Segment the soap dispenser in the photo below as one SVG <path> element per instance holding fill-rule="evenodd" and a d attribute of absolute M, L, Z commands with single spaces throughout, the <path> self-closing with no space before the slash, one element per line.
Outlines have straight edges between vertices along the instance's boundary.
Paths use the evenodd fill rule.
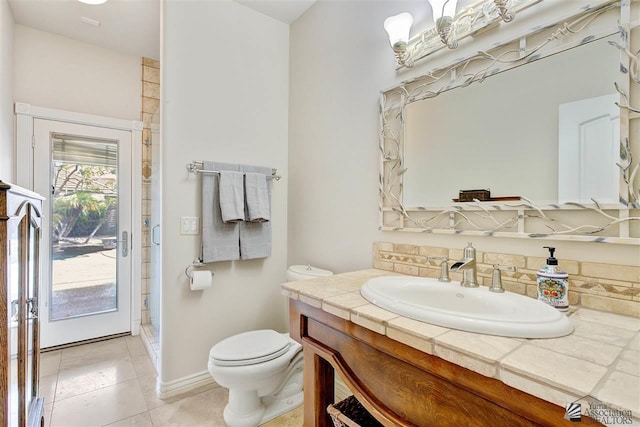
<path fill-rule="evenodd" d="M 542 301 L 552 306 L 561 311 L 567 311 L 569 306 L 568 299 L 568 274 L 558 268 L 558 260 L 554 257 L 555 248 L 545 246 L 549 251 L 549 256 L 546 265 L 537 272 L 537 280 L 538 300 Z"/>

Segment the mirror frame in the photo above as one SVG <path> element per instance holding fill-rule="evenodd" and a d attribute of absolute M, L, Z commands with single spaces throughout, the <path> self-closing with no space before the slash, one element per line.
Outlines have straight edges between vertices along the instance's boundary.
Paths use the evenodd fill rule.
<path fill-rule="evenodd" d="M 426 75 L 405 81 L 399 85 L 380 93 L 379 230 L 524 238 L 536 238 L 640 245 L 637 229 L 631 229 L 631 224 L 640 220 L 636 210 L 640 208 L 640 192 L 636 187 L 640 168 L 636 159 L 632 157 L 629 135 L 630 121 L 640 118 L 640 110 L 629 105 L 630 90 L 640 91 L 640 50 L 630 48 L 631 31 L 640 28 L 640 22 L 631 20 L 632 6 L 638 6 L 638 0 L 603 0 L 594 5 L 573 10 L 552 25 L 536 26 L 524 35 L 494 43 L 486 50 L 477 50 L 472 55 L 457 59 L 445 66 L 430 70 Z M 457 202 L 441 207 L 410 207 L 403 204 L 403 187 L 404 161 L 405 107 L 410 103 L 436 97 L 445 91 L 480 83 L 487 77 L 614 34 L 619 36 L 618 41 L 608 43 L 620 51 L 620 76 L 618 82 L 611 82 L 620 95 L 620 158 L 614 167 L 620 171 L 620 188 L 619 203 L 603 204 L 592 198 L 593 203 L 567 203 L 538 206 L 524 197 L 519 202 Z M 526 44 L 532 40 L 539 42 L 530 47 Z M 612 14 L 617 22 L 610 24 Z"/>

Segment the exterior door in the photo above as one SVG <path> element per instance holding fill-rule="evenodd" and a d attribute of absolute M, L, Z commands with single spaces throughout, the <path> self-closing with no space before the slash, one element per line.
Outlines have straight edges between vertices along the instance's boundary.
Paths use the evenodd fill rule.
<path fill-rule="evenodd" d="M 35 192 L 48 196 L 44 209 L 42 257 L 43 261 L 41 299 L 41 347 L 45 348 L 130 331 L 131 321 L 132 175 L 132 134 L 128 131 L 34 118 L 33 180 Z"/>

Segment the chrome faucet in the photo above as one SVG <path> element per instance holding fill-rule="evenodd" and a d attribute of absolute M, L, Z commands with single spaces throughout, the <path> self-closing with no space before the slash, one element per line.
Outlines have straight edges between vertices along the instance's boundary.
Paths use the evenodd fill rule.
<path fill-rule="evenodd" d="M 464 248 L 463 255 L 463 259 L 453 264 L 450 269 L 452 271 L 463 271 L 463 279 L 461 282 L 461 286 L 466 287 L 480 287 L 477 280 L 476 257 L 476 251 L 471 242 Z"/>

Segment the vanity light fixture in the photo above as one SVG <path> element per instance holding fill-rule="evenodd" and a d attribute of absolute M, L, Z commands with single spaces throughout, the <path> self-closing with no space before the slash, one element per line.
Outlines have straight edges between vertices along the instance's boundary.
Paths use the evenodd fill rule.
<path fill-rule="evenodd" d="M 454 49 L 458 47 L 458 42 L 454 37 L 450 37 L 451 32 L 457 5 L 457 0 L 427 0 L 431 6 L 436 30 L 443 44 L 449 48 Z"/>
<path fill-rule="evenodd" d="M 79 2 L 91 5 L 98 5 L 106 3 L 109 0 L 78 0 Z"/>
<path fill-rule="evenodd" d="M 406 12 L 387 18 L 384 22 L 384 27 L 388 34 L 391 46 L 394 52 L 399 68 L 404 67 L 411 68 L 416 60 L 420 59 L 439 49 L 444 45 L 451 49 L 458 48 L 458 33 L 463 38 L 480 29 L 487 28 L 489 24 L 496 21 L 511 22 L 514 18 L 514 12 L 530 6 L 541 0 L 480 0 L 457 13 L 456 9 L 458 0 L 427 0 L 432 10 L 434 26 L 409 39 L 409 33 L 413 20 L 412 16 Z M 437 41 L 435 46 L 430 42 L 435 39 Z M 438 38 L 441 44 L 437 43 Z"/>
<path fill-rule="evenodd" d="M 384 22 L 384 28 L 388 33 L 391 46 L 396 56 L 396 60 L 400 64 L 408 66 L 412 66 L 405 63 L 405 57 L 407 50 L 407 45 L 409 38 L 410 29 L 413 22 L 413 17 L 408 13 L 405 12 L 388 18 Z"/>

